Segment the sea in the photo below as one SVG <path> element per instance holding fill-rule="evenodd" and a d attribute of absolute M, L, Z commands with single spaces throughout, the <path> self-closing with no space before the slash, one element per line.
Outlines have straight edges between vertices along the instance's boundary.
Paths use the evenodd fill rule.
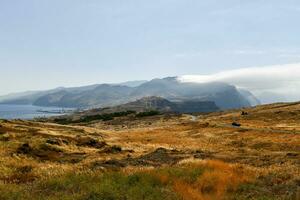
<path fill-rule="evenodd" d="M 43 107 L 31 105 L 14 105 L 0 104 L 0 119 L 31 119 L 43 117 L 48 117 L 57 116 L 65 114 L 67 114 L 63 112 L 73 112 L 71 111 L 75 109 L 69 109 L 54 107 Z"/>

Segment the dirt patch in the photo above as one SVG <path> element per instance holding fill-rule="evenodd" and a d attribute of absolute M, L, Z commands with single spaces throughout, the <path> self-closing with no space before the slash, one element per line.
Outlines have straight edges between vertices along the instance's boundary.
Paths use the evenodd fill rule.
<path fill-rule="evenodd" d="M 228 144 L 230 146 L 236 147 L 237 148 L 241 148 L 246 146 L 248 145 L 244 142 L 246 141 L 240 140 L 235 140 L 237 141 L 233 141 Z"/>
<path fill-rule="evenodd" d="M 191 156 L 187 154 L 180 151 L 174 150 L 170 150 L 163 148 L 158 148 L 153 152 L 146 154 L 136 158 L 127 157 L 126 159 L 118 160 L 97 161 L 91 165 L 91 168 L 94 169 L 104 168 L 109 169 L 115 169 L 124 167 L 129 166 L 147 166 L 158 167 L 164 165 L 174 165 L 178 163 L 179 161 L 189 157 Z"/>
<path fill-rule="evenodd" d="M 130 165 L 137 166 L 152 166 L 156 167 L 164 165 L 173 165 L 184 159 L 188 157 L 187 155 L 179 151 L 175 150 L 170 150 L 163 148 L 159 148 L 155 150 L 155 151 L 145 155 L 141 156 L 137 158 L 128 158 L 127 161 Z"/>
<path fill-rule="evenodd" d="M 290 152 L 285 155 L 288 157 L 298 157 L 300 154 L 295 152 Z"/>
<path fill-rule="evenodd" d="M 113 160 L 101 161 L 97 161 L 93 163 L 92 162 L 91 168 L 94 170 L 103 169 L 118 170 L 120 168 L 126 167 L 127 165 L 128 164 L 124 161 L 120 160 L 116 160 L 112 159 Z"/>
<path fill-rule="evenodd" d="M 22 145 L 18 147 L 17 152 L 19 154 L 29 154 L 33 151 L 33 147 L 32 149 L 31 146 L 27 143 L 26 143 L 22 144 Z"/>
<path fill-rule="evenodd" d="M 256 149 L 267 149 L 272 147 L 273 143 L 267 142 L 259 142 L 255 143 L 255 144 L 251 146 L 251 148 Z"/>
<path fill-rule="evenodd" d="M 32 173 L 33 167 L 31 166 L 24 166 L 17 168 L 14 172 L 14 173 L 9 176 L 0 177 L 0 181 L 1 180 L 5 183 L 22 184 L 26 183 L 30 183 L 34 181 L 38 178 L 35 174 Z"/>
<path fill-rule="evenodd" d="M 197 151 L 191 153 L 194 155 L 194 158 L 199 159 L 206 159 L 211 158 L 209 159 L 213 158 L 213 153 L 210 152 L 206 152 L 201 150 L 197 150 Z"/>
<path fill-rule="evenodd" d="M 46 140 L 47 145 L 48 144 L 55 145 L 59 145 L 60 146 L 64 144 L 69 144 L 69 141 L 65 140 L 66 139 L 54 138 L 50 138 Z"/>
<path fill-rule="evenodd" d="M 106 146 L 102 151 L 101 149 L 100 153 L 110 153 L 114 154 L 122 152 L 122 148 L 120 146 L 114 145 L 112 146 Z"/>
<path fill-rule="evenodd" d="M 81 161 L 86 157 L 85 153 L 72 153 L 64 152 L 64 150 L 53 145 L 47 144 L 42 144 L 35 148 L 31 147 L 28 143 L 24 143 L 17 149 L 17 153 L 27 155 L 38 159 L 41 161 L 49 161 L 63 163 L 77 163 Z"/>
<path fill-rule="evenodd" d="M 99 149 L 105 147 L 107 145 L 104 141 L 100 141 L 90 137 L 78 137 L 77 140 L 77 145 L 80 146 L 84 146 L 93 148 L 97 148 Z"/>

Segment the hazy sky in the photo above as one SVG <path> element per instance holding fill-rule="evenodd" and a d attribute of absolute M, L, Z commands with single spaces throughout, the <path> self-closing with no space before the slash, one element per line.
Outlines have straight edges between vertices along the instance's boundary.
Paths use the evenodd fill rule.
<path fill-rule="evenodd" d="M 270 94 L 275 97 L 276 100 L 278 94 L 281 100 L 290 101 L 300 101 L 300 94 L 299 90 L 300 86 L 300 63 L 295 64 L 277 65 L 261 67 L 244 68 L 226 71 L 208 75 L 187 75 L 179 77 L 179 80 L 185 82 L 197 82 L 201 83 L 218 81 L 219 82 L 225 82 L 250 91 L 260 98 L 265 99 L 267 94 L 268 98 Z"/>
<path fill-rule="evenodd" d="M 28 90 L 44 89 L 62 86 L 76 86 L 107 82 L 117 82 L 187 74 L 213 74 L 223 71 L 247 67 L 256 67 L 268 65 L 278 65 L 292 63 L 300 63 L 300 0 L 294 0 L 25 0 L 0 0 L 0 94 Z"/>

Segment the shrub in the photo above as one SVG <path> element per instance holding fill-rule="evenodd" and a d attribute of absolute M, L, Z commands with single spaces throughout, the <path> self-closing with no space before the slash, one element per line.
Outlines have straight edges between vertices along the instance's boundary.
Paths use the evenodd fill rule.
<path fill-rule="evenodd" d="M 72 123 L 72 120 L 71 120 L 67 118 L 55 118 L 54 121 L 56 123 L 61 124 L 65 125 L 63 124 L 68 124 Z"/>
<path fill-rule="evenodd" d="M 123 112 L 118 112 L 102 114 L 87 116 L 85 116 L 80 119 L 76 121 L 73 122 L 75 123 L 79 123 L 83 122 L 87 123 L 93 121 L 100 120 L 104 121 L 108 121 L 112 120 L 116 117 L 129 116 L 127 115 L 133 114 L 136 112 L 134 111 L 121 111 Z"/>
<path fill-rule="evenodd" d="M 142 117 L 153 116 L 158 115 L 161 113 L 159 111 L 153 110 L 152 111 L 142 112 L 141 112 L 137 114 L 136 113 L 136 117 Z"/>

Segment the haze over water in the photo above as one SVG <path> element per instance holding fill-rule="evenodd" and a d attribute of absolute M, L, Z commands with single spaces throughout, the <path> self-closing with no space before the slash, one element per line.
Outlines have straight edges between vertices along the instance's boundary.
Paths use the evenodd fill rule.
<path fill-rule="evenodd" d="M 42 107 L 30 105 L 12 105 L 0 104 L 0 119 L 31 119 L 41 117 L 48 117 L 62 115 L 58 113 L 46 113 L 48 112 L 57 111 L 61 110 L 61 108 L 53 107 Z M 45 112 L 40 112 L 42 111 L 47 111 Z"/>

